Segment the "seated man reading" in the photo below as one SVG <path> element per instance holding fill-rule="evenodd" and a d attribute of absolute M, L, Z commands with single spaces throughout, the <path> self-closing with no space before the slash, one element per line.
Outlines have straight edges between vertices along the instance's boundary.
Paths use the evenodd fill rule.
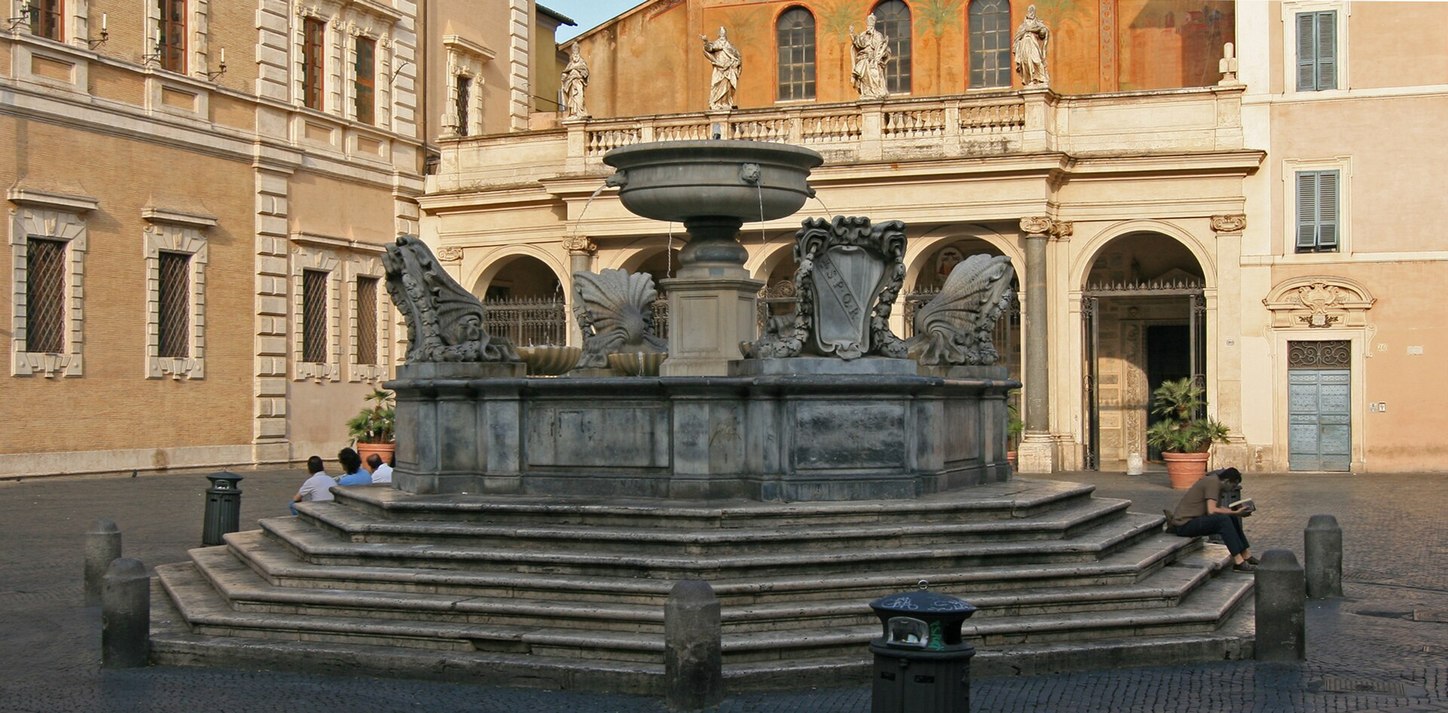
<path fill-rule="evenodd" d="M 1230 509 L 1224 502 L 1224 493 L 1237 492 L 1243 477 L 1237 469 L 1228 467 L 1208 473 L 1189 488 L 1178 503 L 1169 520 L 1170 532 L 1185 537 L 1219 535 L 1233 557 L 1234 571 L 1251 572 L 1259 562 L 1250 553 L 1250 547 L 1244 532 L 1242 518 L 1253 510 L 1249 504 Z"/>

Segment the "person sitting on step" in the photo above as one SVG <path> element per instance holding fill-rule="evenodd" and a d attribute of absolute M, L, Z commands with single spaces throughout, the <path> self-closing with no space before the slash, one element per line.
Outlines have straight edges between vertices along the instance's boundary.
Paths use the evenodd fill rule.
<path fill-rule="evenodd" d="M 392 481 L 392 469 L 390 465 L 384 462 L 380 455 L 373 453 L 368 456 L 366 460 L 366 466 L 371 472 L 371 478 L 370 482 L 373 484 L 390 484 Z"/>
<path fill-rule="evenodd" d="M 325 473 L 323 459 L 313 454 L 307 461 L 309 476 L 295 495 L 289 507 L 293 515 L 298 514 L 294 503 L 305 501 L 322 501 L 335 499 L 330 489 L 336 482 L 331 476 Z"/>
<path fill-rule="evenodd" d="M 338 485 L 344 486 L 365 485 L 371 485 L 371 475 L 362 469 L 362 461 L 360 455 L 353 448 L 343 448 L 338 454 L 338 460 L 344 472 L 338 481 Z"/>
<path fill-rule="evenodd" d="M 1183 537 L 1219 535 L 1231 554 L 1235 571 L 1252 572 L 1258 563 L 1258 559 L 1251 555 L 1249 543 L 1245 535 L 1242 518 L 1251 513 L 1251 508 L 1246 506 L 1235 508 L 1226 507 L 1224 493 L 1236 492 L 1242 483 L 1242 475 L 1238 469 L 1230 467 L 1210 472 L 1193 484 L 1184 494 L 1168 520 L 1169 531 Z"/>

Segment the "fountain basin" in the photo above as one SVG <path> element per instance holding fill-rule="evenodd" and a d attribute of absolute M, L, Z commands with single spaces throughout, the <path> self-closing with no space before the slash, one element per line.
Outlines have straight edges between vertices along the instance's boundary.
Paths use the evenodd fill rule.
<path fill-rule="evenodd" d="M 742 221 L 761 221 L 786 217 L 798 211 L 813 193 L 806 182 L 811 169 L 823 164 L 823 156 L 809 149 L 778 143 L 728 140 L 654 142 L 623 147 L 607 152 L 602 161 L 618 170 L 609 182 L 619 186 L 619 197 L 625 208 L 640 217 L 676 222 L 705 217 L 719 217 Z"/>

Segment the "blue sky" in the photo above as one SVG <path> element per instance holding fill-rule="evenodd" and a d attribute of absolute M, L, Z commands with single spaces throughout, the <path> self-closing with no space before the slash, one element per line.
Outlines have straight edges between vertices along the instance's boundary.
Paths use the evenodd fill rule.
<path fill-rule="evenodd" d="M 579 24 L 575 27 L 560 27 L 557 33 L 557 41 L 561 42 L 590 29 L 640 4 L 643 0 L 539 0 L 540 4 L 563 15 L 568 17 Z"/>

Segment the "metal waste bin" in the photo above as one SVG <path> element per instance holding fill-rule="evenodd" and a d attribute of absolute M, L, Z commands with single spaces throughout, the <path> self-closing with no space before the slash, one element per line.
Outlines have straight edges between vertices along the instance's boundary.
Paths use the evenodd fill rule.
<path fill-rule="evenodd" d="M 882 636 L 869 644 L 874 657 L 871 713 L 969 713 L 969 666 L 975 648 L 961 641 L 962 623 L 976 611 L 975 607 L 956 597 L 921 590 L 884 596 L 869 604 L 882 622 Z"/>
<path fill-rule="evenodd" d="M 223 534 L 239 531 L 239 521 L 241 490 L 237 484 L 244 477 L 224 471 L 206 476 L 211 483 L 207 491 L 202 542 L 204 546 L 223 545 Z"/>

